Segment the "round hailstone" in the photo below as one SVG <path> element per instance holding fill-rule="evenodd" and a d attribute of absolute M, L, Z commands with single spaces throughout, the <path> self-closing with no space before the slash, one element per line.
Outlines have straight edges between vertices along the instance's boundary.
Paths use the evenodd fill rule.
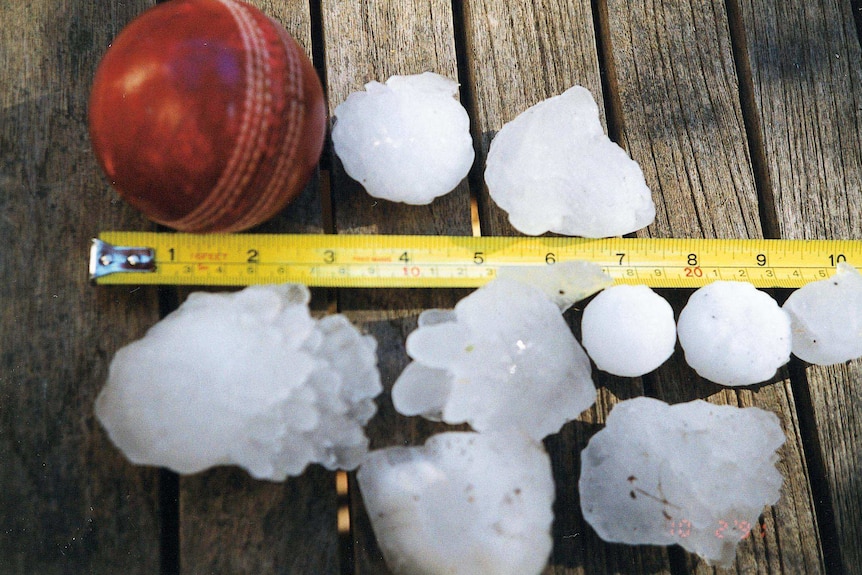
<path fill-rule="evenodd" d="M 732 563 L 738 542 L 750 536 L 764 507 L 778 502 L 783 478 L 774 465 L 778 458 L 776 450 L 786 441 L 776 414 L 753 407 L 743 408 L 710 404 L 701 400 L 671 406 L 659 400 L 642 397 L 621 402 L 610 411 L 605 428 L 594 435 L 582 453 L 579 486 L 581 509 L 585 518 L 604 541 L 631 544 L 669 545 L 677 544 L 713 563 L 726 567 Z"/>
<path fill-rule="evenodd" d="M 450 575 L 454 573 L 477 575 L 539 575 L 545 566 L 552 548 L 551 527 L 553 519 L 552 505 L 555 494 L 550 461 L 541 444 L 518 434 L 451 432 L 432 436 L 423 447 L 395 447 L 370 453 L 357 474 L 359 486 L 376 536 L 390 569 L 397 575 Z"/>
<path fill-rule="evenodd" d="M 458 302 L 453 311 L 429 310 L 420 315 L 418 329 L 407 338 L 406 351 L 415 361 L 407 366 L 393 387 L 392 398 L 396 410 L 405 415 L 419 415 L 453 424 L 467 422 L 477 431 L 517 429 L 537 440 L 555 432 L 594 403 L 596 392 L 590 376 L 591 367 L 587 356 L 575 339 L 556 305 L 535 287 L 512 280 L 496 279 Z"/>
<path fill-rule="evenodd" d="M 851 265 L 843 262 L 838 264 L 836 273 L 831 278 L 807 284 L 790 295 L 782 308 L 790 314 L 792 327 L 792 352 L 798 357 L 812 364 L 825 365 L 845 362 L 862 356 L 862 275 Z"/>
<path fill-rule="evenodd" d="M 372 197 L 410 204 L 426 204 L 454 189 L 464 178 L 472 165 L 474 156 L 467 112 L 455 98 L 458 93 L 458 83 L 437 74 L 427 72 L 417 75 L 392 77 L 383 84 L 372 82 L 365 85 L 366 91 L 353 93 L 335 109 L 332 137 L 335 150 L 349 176 L 363 185 Z"/>
<path fill-rule="evenodd" d="M 168 467 L 180 473 L 194 473 L 213 466 L 234 464 L 244 467 L 254 478 L 282 480 L 289 475 L 299 475 L 309 463 L 318 462 L 328 468 L 354 469 L 366 455 L 368 442 L 362 428 L 377 410 L 373 399 L 382 389 L 376 363 L 376 341 L 369 336 L 363 336 L 340 314 L 316 320 L 309 315 L 307 287 L 290 285 L 256 286 L 231 294 L 193 293 L 182 306 L 150 329 L 145 337 L 119 350 L 110 365 L 108 380 L 96 401 L 95 412 L 111 439 L 133 463 Z"/>
<path fill-rule="evenodd" d="M 668 302 L 645 285 L 618 285 L 602 291 L 586 306 L 582 318 L 582 344 L 599 369 L 618 376 L 635 377 L 651 372 L 667 360 L 673 353 L 676 342 L 676 325 L 672 308 Z"/>
<path fill-rule="evenodd" d="M 511 224 L 524 234 L 537 235 L 550 231 L 562 234 L 589 237 L 606 237 L 627 234 L 651 224 L 655 217 L 655 205 L 638 164 L 604 134 L 598 115 L 598 108 L 589 91 L 576 85 L 562 94 L 536 104 L 505 125 L 492 141 L 487 159 L 485 177 L 491 197 L 508 214 Z"/>
<path fill-rule="evenodd" d="M 744 282 L 716 281 L 697 290 L 680 313 L 677 329 L 680 343 L 684 351 L 687 363 L 701 376 L 716 383 L 729 386 L 749 385 L 767 380 L 774 376 L 778 368 L 789 361 L 791 346 L 790 318 L 769 295 Z"/>

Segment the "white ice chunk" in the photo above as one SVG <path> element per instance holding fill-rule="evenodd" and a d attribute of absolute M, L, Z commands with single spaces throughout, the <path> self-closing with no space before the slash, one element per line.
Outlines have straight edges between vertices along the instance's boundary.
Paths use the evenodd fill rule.
<path fill-rule="evenodd" d="M 302 285 L 254 286 L 232 294 L 193 293 L 181 307 L 151 328 L 143 338 L 119 350 L 110 365 L 108 381 L 96 400 L 95 413 L 113 441 L 133 463 L 165 466 L 181 473 L 194 473 L 216 465 L 235 464 L 246 468 L 253 477 L 274 480 L 300 474 L 308 464 L 316 462 L 330 468 L 355 469 L 367 452 L 368 441 L 362 428 L 377 410 L 373 399 L 382 389 L 376 363 L 376 342 L 371 336 L 363 336 L 342 316 L 330 316 L 318 321 L 311 317 L 308 309 L 309 291 Z"/>
<path fill-rule="evenodd" d="M 498 278 L 508 278 L 538 287 L 553 301 L 557 304 L 561 311 L 566 311 L 575 303 L 613 284 L 613 279 L 608 275 L 604 273 L 599 265 L 591 262 L 575 260 L 556 263 L 552 258 L 554 254 L 547 254 L 546 259 L 551 265 L 502 267 L 498 273 Z"/>
<path fill-rule="evenodd" d="M 395 383 L 392 393 L 395 409 L 406 415 L 421 414 L 453 424 L 467 422 L 477 431 L 517 428 L 536 440 L 558 431 L 563 424 L 575 418 L 595 402 L 595 388 L 591 379 L 589 359 L 575 339 L 557 307 L 538 288 L 509 279 L 496 279 L 458 302 L 449 322 L 443 321 L 448 317 L 433 310 L 433 321 L 425 321 L 420 315 L 420 327 L 407 338 L 407 353 L 426 370 L 409 366 Z M 425 391 L 419 389 L 423 381 L 431 381 L 434 389 Z M 444 372 L 446 381 L 439 379 Z"/>
<path fill-rule="evenodd" d="M 697 290 L 680 313 L 677 329 L 680 343 L 684 351 L 687 363 L 701 376 L 716 383 L 729 386 L 749 385 L 767 380 L 775 375 L 778 368 L 789 361 L 791 346 L 790 316 L 781 309 L 772 297 L 746 282 L 716 281 Z"/>
<path fill-rule="evenodd" d="M 487 159 L 485 177 L 491 197 L 508 215 L 512 225 L 524 234 L 537 235 L 550 231 L 567 235 L 591 237 L 606 237 L 627 234 L 651 224 L 655 217 L 655 206 L 639 165 L 605 135 L 598 116 L 598 108 L 590 92 L 576 85 L 562 94 L 536 104 L 505 125 L 492 141 Z"/>
<path fill-rule="evenodd" d="M 555 493 L 550 461 L 541 444 L 519 434 L 451 432 L 432 436 L 423 447 L 395 447 L 372 452 L 358 470 L 358 483 L 376 536 L 387 563 L 395 575 L 539 575 L 545 566 L 551 551 L 552 505 Z"/>
<path fill-rule="evenodd" d="M 354 92 L 335 109 L 332 136 L 334 147 L 348 175 L 363 185 L 370 196 L 410 204 L 426 204 L 454 189 L 469 172 L 474 156 L 467 112 L 457 100 L 458 83 L 439 75 L 427 72 L 422 74 L 406 76 L 392 76 L 385 85 L 373 81 L 366 85 L 366 91 Z"/>
<path fill-rule="evenodd" d="M 715 405 L 699 400 L 671 406 L 659 400 L 642 397 L 621 402 L 612 409 L 605 428 L 593 436 L 582 453 L 579 487 L 581 507 L 584 517 L 604 541 L 632 544 L 670 545 L 675 543 L 715 564 L 729 566 L 733 560 L 738 542 L 750 536 L 764 507 L 778 502 L 783 478 L 774 465 L 778 459 L 776 450 L 786 441 L 776 414 L 753 407 L 743 408 Z"/>
<path fill-rule="evenodd" d="M 837 265 L 837 272 L 830 278 L 807 284 L 790 295 L 782 308 L 791 315 L 792 329 L 792 352 L 798 357 L 812 364 L 827 365 L 845 362 L 862 356 L 862 275 L 850 264 L 842 262 Z"/>
<path fill-rule="evenodd" d="M 618 285 L 602 291 L 587 305 L 583 312 L 581 328 L 583 346 L 598 368 L 617 376 L 636 377 L 651 372 L 667 360 L 673 353 L 676 342 L 676 325 L 672 308 L 666 300 L 644 285 Z"/>

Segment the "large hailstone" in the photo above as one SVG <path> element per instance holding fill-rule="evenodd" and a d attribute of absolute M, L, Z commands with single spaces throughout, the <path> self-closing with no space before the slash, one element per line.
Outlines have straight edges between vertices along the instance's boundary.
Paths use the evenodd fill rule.
<path fill-rule="evenodd" d="M 590 92 L 576 85 L 562 94 L 536 104 L 505 125 L 492 141 L 487 159 L 485 178 L 491 197 L 508 215 L 512 225 L 524 234 L 538 235 L 549 231 L 567 235 L 591 237 L 606 237 L 627 234 L 651 224 L 655 217 L 655 205 L 638 164 L 605 135 L 598 116 L 598 108 Z"/>
<path fill-rule="evenodd" d="M 838 264 L 836 273 L 831 278 L 808 284 L 792 293 L 782 308 L 790 314 L 792 330 L 792 352 L 798 357 L 810 363 L 822 365 L 841 363 L 862 356 L 862 275 L 850 264 L 842 262 Z"/>
<path fill-rule="evenodd" d="M 410 204 L 426 204 L 454 189 L 468 173 L 474 158 L 468 113 L 455 98 L 458 93 L 458 83 L 437 74 L 427 72 L 422 74 L 406 76 L 393 76 L 383 84 L 374 81 L 365 85 L 366 91 L 353 93 L 335 109 L 332 136 L 335 151 L 341 160 L 348 175 L 363 185 L 370 196 Z"/>
<path fill-rule="evenodd" d="M 254 286 L 232 294 L 192 293 L 182 306 L 151 328 L 145 337 L 119 350 L 111 363 L 107 384 L 96 400 L 95 413 L 113 441 L 133 463 L 168 467 L 180 473 L 193 473 L 218 465 L 241 465 L 255 478 L 282 480 L 289 475 L 299 475 L 308 464 L 316 462 L 328 468 L 354 469 L 366 455 L 368 442 L 362 427 L 377 411 L 373 399 L 382 389 L 376 363 L 376 341 L 359 333 L 341 314 L 314 320 L 308 310 L 309 292 L 304 286 L 287 284 L 278 286 Z"/>
<path fill-rule="evenodd" d="M 773 298 L 747 282 L 717 281 L 696 290 L 680 314 L 677 328 L 679 340 L 687 362 L 699 375 L 713 382 L 729 386 L 749 385 L 767 380 L 775 375 L 778 368 L 788 362 L 791 349 L 791 331 L 789 315 L 781 309 Z"/>
<path fill-rule="evenodd" d="M 420 315 L 418 329 L 407 338 L 407 353 L 415 360 L 404 370 L 393 387 L 392 398 L 396 410 L 405 415 L 419 415 L 453 424 L 467 422 L 477 431 L 518 429 L 537 440 L 555 432 L 594 403 L 596 392 L 592 381 L 589 359 L 575 339 L 556 305 L 537 288 L 517 281 L 499 278 L 489 283 L 458 302 L 453 311 L 427 310 Z"/>
<path fill-rule="evenodd" d="M 668 359 L 673 353 L 676 342 L 676 325 L 672 308 L 666 300 L 645 285 L 622 285 L 611 287 L 598 294 L 584 309 L 581 326 L 582 344 L 599 369 L 618 376 L 637 377 L 653 371 Z"/>
<path fill-rule="evenodd" d="M 605 428 L 593 436 L 582 453 L 579 486 L 581 507 L 584 517 L 605 541 L 632 544 L 670 545 L 675 543 L 713 563 L 728 567 L 734 559 L 737 542 L 750 536 L 764 507 L 778 502 L 783 478 L 774 465 L 778 458 L 776 451 L 786 440 L 775 414 L 761 409 L 714 405 L 700 400 L 671 406 L 659 400 L 642 397 L 621 402 L 610 411 Z"/>
<path fill-rule="evenodd" d="M 451 432 L 432 436 L 423 447 L 395 447 L 372 452 L 359 469 L 357 478 L 373 529 L 390 569 L 397 575 L 537 575 L 542 572 L 552 549 L 551 527 L 553 519 L 552 506 L 555 494 L 550 461 L 541 444 L 526 438 L 522 434 Z"/>

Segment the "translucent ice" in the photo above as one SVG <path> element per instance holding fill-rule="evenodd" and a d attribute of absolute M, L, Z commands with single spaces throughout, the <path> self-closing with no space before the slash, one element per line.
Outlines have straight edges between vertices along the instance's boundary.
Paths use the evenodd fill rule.
<path fill-rule="evenodd" d="M 783 307 L 791 316 L 792 330 L 792 352 L 798 357 L 810 363 L 824 365 L 840 363 L 862 356 L 862 275 L 848 263 L 838 263 L 836 274 L 827 279 L 807 284 L 790 295 Z"/>
<path fill-rule="evenodd" d="M 676 543 L 713 563 L 728 566 L 734 559 L 737 542 L 750 536 L 764 507 L 778 502 L 783 478 L 774 465 L 778 458 L 776 451 L 785 441 L 777 416 L 761 409 L 713 405 L 700 400 L 671 406 L 656 399 L 642 397 L 621 402 L 612 409 L 605 428 L 593 436 L 582 453 L 579 487 L 581 507 L 584 516 L 604 541 L 632 544 L 670 545 Z"/>
<path fill-rule="evenodd" d="M 374 531 L 389 567 L 397 575 L 537 575 L 542 572 L 552 548 L 550 530 L 553 518 L 552 505 L 555 494 L 550 461 L 541 444 L 518 434 L 451 432 L 432 436 L 422 448 L 396 447 L 372 452 L 358 471 L 358 482 Z"/>
<path fill-rule="evenodd" d="M 575 303 L 613 284 L 613 279 L 608 275 L 604 273 L 599 265 L 585 261 L 572 260 L 548 265 L 502 267 L 498 273 L 498 278 L 507 278 L 538 287 L 553 301 L 557 304 L 561 311 L 566 311 Z M 550 258 L 552 253 L 545 257 Z"/>
<path fill-rule="evenodd" d="M 332 137 L 335 150 L 349 176 L 361 183 L 371 196 L 411 204 L 428 204 L 435 198 L 452 191 L 467 174 L 473 162 L 474 156 L 467 112 L 455 98 L 458 92 L 458 83 L 436 74 L 427 72 L 410 76 L 392 76 L 384 85 L 374 81 L 365 85 L 366 91 L 353 93 L 335 109 Z"/>
<path fill-rule="evenodd" d="M 598 108 L 590 92 L 576 85 L 562 94 L 536 104 L 505 125 L 492 141 L 487 160 L 485 178 L 491 197 L 508 214 L 512 226 L 526 234 L 537 235 L 550 231 L 562 234 L 590 237 L 605 237 L 625 234 L 649 225 L 655 218 L 655 206 L 638 164 L 604 134 L 598 115 Z"/>
<path fill-rule="evenodd" d="M 514 280 L 500 278 L 493 281 L 458 302 L 453 311 L 429 310 L 420 315 L 419 328 L 407 338 L 407 352 L 415 361 L 408 365 L 394 385 L 392 396 L 396 410 L 405 415 L 419 415 L 452 423 L 468 422 L 476 431 L 516 428 L 537 440 L 555 432 L 594 403 L 596 393 L 591 377 L 589 359 L 575 339 L 556 305 L 537 288 Z"/>
<path fill-rule="evenodd" d="M 772 377 L 780 367 L 789 361 L 791 346 L 790 316 L 778 306 L 773 298 L 746 282 L 716 281 L 697 290 L 680 313 L 677 327 L 679 340 L 687 362 L 699 375 L 716 383 L 731 386 L 748 385 L 764 381 Z"/>
<path fill-rule="evenodd" d="M 585 308 L 582 317 L 582 344 L 599 369 L 618 376 L 635 377 L 651 372 L 667 360 L 673 353 L 676 342 L 676 325 L 672 308 L 668 302 L 645 285 L 618 285 L 607 289 L 597 295 Z"/>
<path fill-rule="evenodd" d="M 376 363 L 376 341 L 360 334 L 343 316 L 335 315 L 316 320 L 309 315 L 307 287 L 297 285 L 253 286 L 232 294 L 195 293 L 178 309 L 151 328 L 143 338 L 119 350 L 111 363 L 107 384 L 98 397 L 94 411 L 111 438 L 133 463 L 164 466 L 181 473 L 194 473 L 216 465 L 235 464 L 246 468 L 253 477 L 274 480 L 300 474 L 309 463 L 317 462 L 330 469 L 356 467 L 368 451 L 363 426 L 377 411 L 373 399 L 382 390 Z"/>

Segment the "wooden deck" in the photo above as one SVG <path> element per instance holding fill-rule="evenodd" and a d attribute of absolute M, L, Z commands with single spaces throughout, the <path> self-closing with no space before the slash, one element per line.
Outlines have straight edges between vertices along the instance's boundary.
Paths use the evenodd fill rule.
<path fill-rule="evenodd" d="M 862 77 L 857 0 L 446 0 L 339 1 L 259 0 L 253 2 L 284 24 L 312 54 L 322 76 L 331 109 L 368 81 L 429 70 L 459 79 L 477 147 L 476 170 L 456 191 L 424 208 L 375 201 L 347 177 L 328 147 L 318 175 L 298 202 L 260 229 L 271 232 L 471 234 L 471 195 L 477 198 L 482 235 L 515 234 L 482 186 L 482 169 L 490 141 L 504 123 L 536 102 L 580 83 L 597 97 L 608 132 L 640 163 L 659 207 L 655 223 L 639 234 L 654 237 L 789 238 L 862 238 Z M 113 447 L 93 416 L 92 405 L 114 351 L 140 335 L 185 296 L 170 288 L 91 287 L 84 266 L 90 237 L 105 229 L 152 230 L 154 226 L 117 199 L 98 170 L 86 134 L 86 102 L 94 68 L 113 36 L 151 3 L 145 0 L 0 1 L 0 402 L 0 574 L 267 574 L 387 574 L 351 476 L 348 493 L 338 493 L 335 475 L 317 468 L 282 484 L 255 481 L 237 469 L 218 469 L 188 477 L 130 465 Z M 617 401 L 645 393 L 673 403 L 700 397 L 716 403 L 762 407 L 778 414 L 787 435 L 779 466 L 786 479 L 781 498 L 739 548 L 734 573 L 862 573 L 862 361 L 821 369 L 794 361 L 767 384 L 743 389 L 722 388 L 699 380 L 676 353 L 671 362 L 641 380 L 594 375 L 600 390 L 597 405 L 548 441 L 558 487 L 553 553 L 545 574 L 705 574 L 714 570 L 680 549 L 604 544 L 580 516 L 576 488 L 580 451 Z M 314 305 L 321 310 L 337 308 L 378 339 L 385 392 L 369 429 L 375 447 L 420 442 L 440 426 L 395 415 L 387 391 L 407 361 L 403 342 L 423 308 L 452 306 L 466 291 L 316 290 Z M 689 293 L 667 291 L 678 312 Z M 335 528 L 349 510 L 351 532 L 344 536 Z"/>

